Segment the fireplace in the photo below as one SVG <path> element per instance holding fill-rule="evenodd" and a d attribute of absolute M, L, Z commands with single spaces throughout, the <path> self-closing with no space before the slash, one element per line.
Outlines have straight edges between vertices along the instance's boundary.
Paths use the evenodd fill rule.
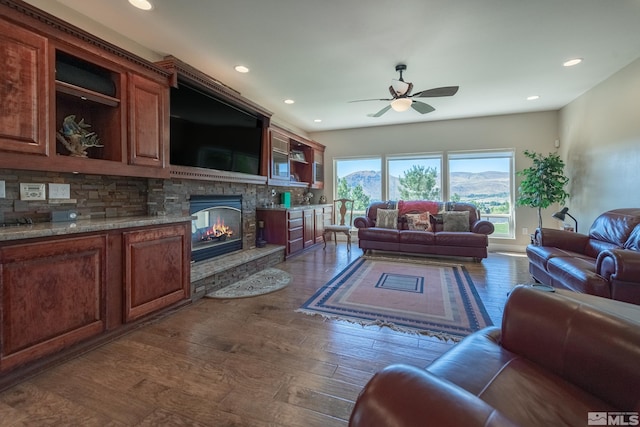
<path fill-rule="evenodd" d="M 242 196 L 222 196 L 211 195 L 207 196 L 190 196 L 190 214 L 195 217 L 192 221 L 192 261 L 196 262 L 215 257 L 231 252 L 242 249 Z"/>

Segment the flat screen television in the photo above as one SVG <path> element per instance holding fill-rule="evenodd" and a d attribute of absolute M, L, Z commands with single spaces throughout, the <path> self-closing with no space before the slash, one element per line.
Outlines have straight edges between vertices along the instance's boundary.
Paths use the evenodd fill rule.
<path fill-rule="evenodd" d="M 210 95 L 194 86 L 179 81 L 178 88 L 171 88 L 170 99 L 170 163 L 176 165 L 189 166 L 259 175 L 262 144 L 262 119 L 260 115 L 247 111 Z"/>

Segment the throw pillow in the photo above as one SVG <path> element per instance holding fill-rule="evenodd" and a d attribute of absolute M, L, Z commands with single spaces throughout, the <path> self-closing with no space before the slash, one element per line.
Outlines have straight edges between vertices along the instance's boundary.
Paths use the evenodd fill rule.
<path fill-rule="evenodd" d="M 386 209 L 377 209 L 377 213 L 376 226 L 380 228 L 397 229 L 398 210 Z"/>
<path fill-rule="evenodd" d="M 429 219 L 429 214 L 427 211 L 426 213 L 412 214 L 406 214 L 408 228 L 409 230 L 424 231 L 430 231 L 431 225 Z"/>
<path fill-rule="evenodd" d="M 438 213 L 440 214 L 431 214 L 429 215 L 430 221 L 431 231 L 437 232 L 438 228 L 437 226 L 438 224 L 442 225 L 443 223 L 442 213 Z"/>
<path fill-rule="evenodd" d="M 443 220 L 443 231 L 456 231 L 458 232 L 469 231 L 469 211 L 449 211 L 442 214 Z"/>

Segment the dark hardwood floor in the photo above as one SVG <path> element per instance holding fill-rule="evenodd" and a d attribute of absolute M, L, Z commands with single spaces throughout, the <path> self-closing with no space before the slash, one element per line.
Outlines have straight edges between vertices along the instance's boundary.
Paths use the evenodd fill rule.
<path fill-rule="evenodd" d="M 362 253 L 355 243 L 350 254 L 340 242 L 337 247 L 332 244 L 290 259 L 277 266 L 291 273 L 295 280 L 286 288 L 271 294 L 252 298 L 228 300 L 202 299 L 86 354 L 58 366 L 0 393 L 0 426 L 78 425 L 85 426 L 153 426 L 160 425 L 329 427 L 346 425 L 353 403 L 361 389 L 374 372 L 391 363 L 406 363 L 422 367 L 454 345 L 434 338 L 405 334 L 378 327 L 364 327 L 293 312 L 320 287 Z M 459 259 L 468 270 L 494 323 L 499 324 L 507 294 L 514 284 L 531 282 L 524 254 L 491 253 L 481 264 Z"/>

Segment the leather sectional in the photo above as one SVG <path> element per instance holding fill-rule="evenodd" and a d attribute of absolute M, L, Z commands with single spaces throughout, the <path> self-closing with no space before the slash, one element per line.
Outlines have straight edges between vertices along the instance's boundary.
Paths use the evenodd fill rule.
<path fill-rule="evenodd" d="M 640 208 L 613 209 L 600 215 L 593 223 L 587 235 L 568 231 L 544 228 L 536 230 L 533 244 L 529 245 L 526 250 L 529 261 L 529 271 L 537 281 L 551 286 L 637 304 L 640 304 Z"/>
<path fill-rule="evenodd" d="M 358 230 L 359 247 L 364 251 L 375 250 L 449 256 L 471 257 L 478 261 L 487 257 L 488 237 L 494 230 L 494 225 L 489 221 L 481 219 L 480 213 L 474 204 L 466 203 L 415 201 L 388 201 L 372 203 L 367 209 L 365 215 L 354 219 L 354 225 Z M 431 231 L 420 231 L 408 229 L 407 214 L 420 213 L 424 206 L 430 206 L 433 214 L 440 212 L 469 212 L 469 224 L 468 231 L 444 231 L 443 224 L 431 220 Z M 396 228 L 383 228 L 376 226 L 378 209 L 398 209 L 398 219 Z"/>

